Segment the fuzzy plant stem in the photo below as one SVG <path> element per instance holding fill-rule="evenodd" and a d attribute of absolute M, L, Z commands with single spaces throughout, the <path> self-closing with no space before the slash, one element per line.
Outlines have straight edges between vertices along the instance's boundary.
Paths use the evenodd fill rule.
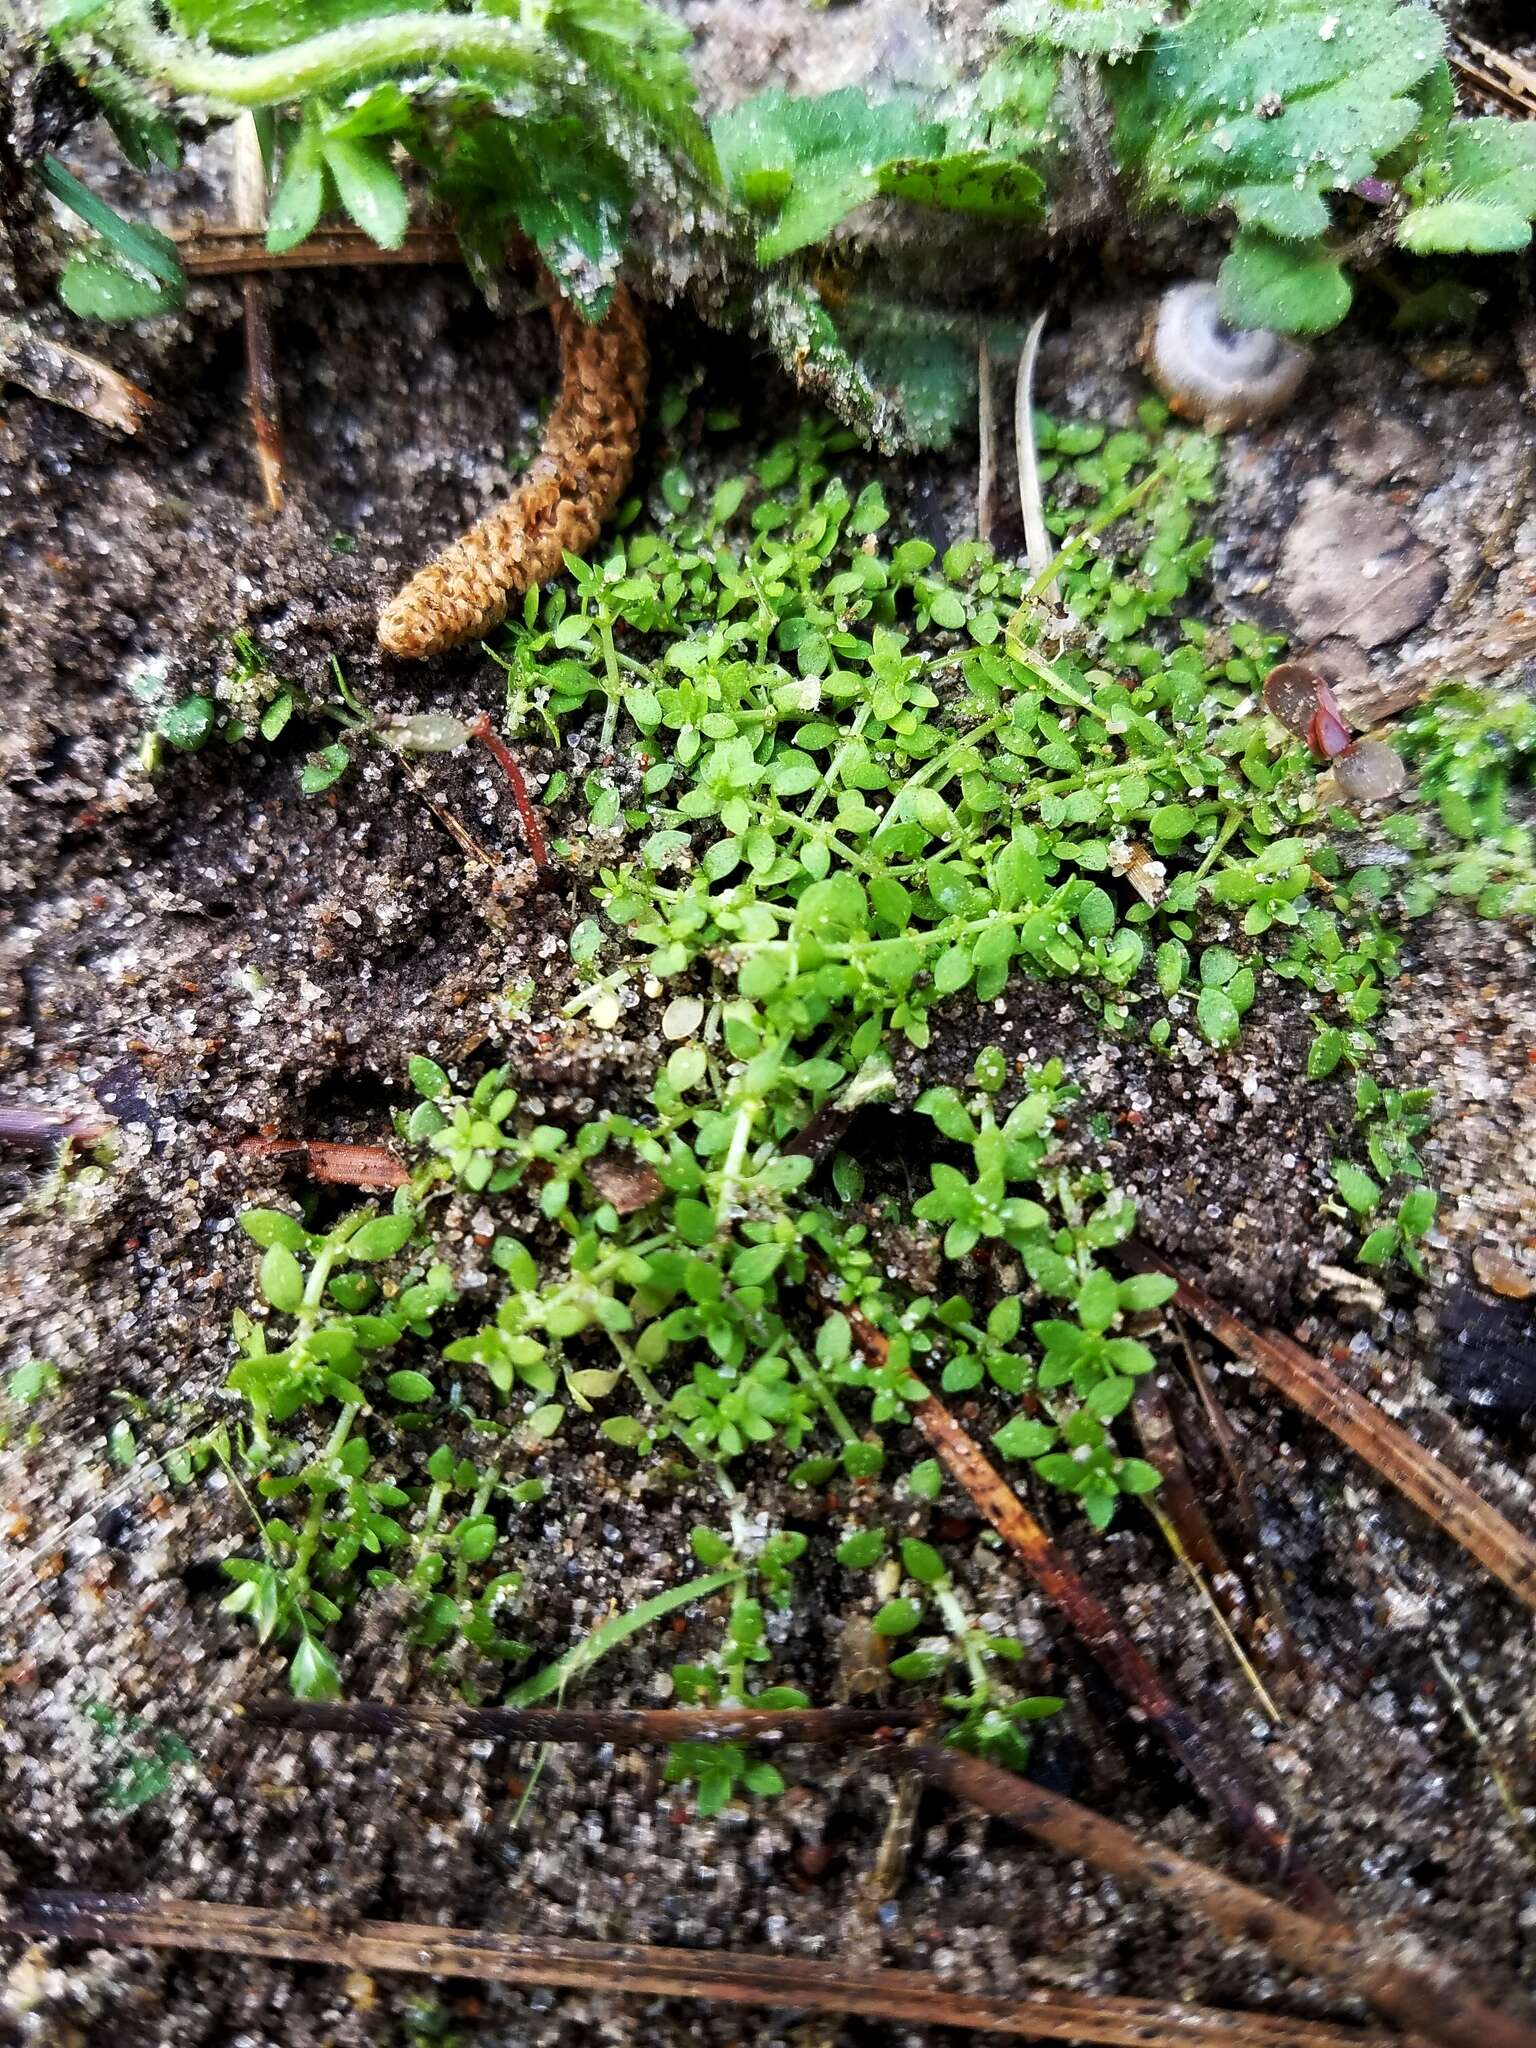
<path fill-rule="evenodd" d="M 234 56 L 158 28 L 146 0 L 115 0 L 90 22 L 89 46 L 106 47 L 133 72 L 182 96 L 199 97 L 229 107 L 251 109 L 284 104 L 319 92 L 344 90 L 384 74 L 404 70 L 444 69 L 529 80 L 554 76 L 553 54 L 541 37 L 512 20 L 496 15 L 390 14 L 331 30 L 272 51 Z"/>

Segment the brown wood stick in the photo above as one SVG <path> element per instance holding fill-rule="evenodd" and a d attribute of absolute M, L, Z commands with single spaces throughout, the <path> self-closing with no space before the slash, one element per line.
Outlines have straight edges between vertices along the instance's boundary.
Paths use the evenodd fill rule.
<path fill-rule="evenodd" d="M 1163 1481 L 1156 1503 L 1169 1520 L 1190 1561 L 1206 1573 L 1214 1596 L 1235 1627 L 1250 1619 L 1249 1604 L 1195 1492 L 1176 1432 L 1172 1412 L 1156 1371 L 1136 1381 L 1132 1415 L 1145 1457 L 1158 1471 Z"/>
<path fill-rule="evenodd" d="M 928 1392 L 913 1409 L 913 1419 L 950 1474 L 1023 1563 L 1043 1593 L 1057 1607 L 1126 1700 L 1142 1713 L 1237 1839 L 1249 1844 L 1269 1872 L 1284 1879 L 1311 1910 L 1327 1917 L 1335 1911 L 1333 1897 L 1274 1814 L 1273 1805 L 1250 1788 L 1234 1759 L 1228 1758 L 1131 1639 L 1120 1620 L 1092 1593 L 1072 1564 L 981 1449 L 938 1397 Z M 885 1337 L 856 1311 L 845 1307 L 854 1340 L 868 1357 L 884 1362 Z"/>
<path fill-rule="evenodd" d="M 260 1726 L 378 1737 L 448 1735 L 538 1742 L 632 1746 L 710 1739 L 774 1740 L 815 1744 L 896 1734 L 931 1725 L 944 1717 L 938 1707 L 879 1710 L 846 1708 L 773 1709 L 720 1707 L 692 1709 L 517 1709 L 473 1707 L 455 1704 L 410 1706 L 368 1701 L 319 1703 L 278 1695 L 244 1702 L 236 1711 L 243 1719 Z"/>
<path fill-rule="evenodd" d="M 1467 1551 L 1527 1606 L 1536 1609 L 1536 1543 L 1506 1520 L 1475 1489 L 1389 1419 L 1375 1404 L 1340 1379 L 1327 1365 L 1280 1332 L 1253 1329 L 1145 1246 L 1127 1243 L 1120 1254 L 1140 1270 L 1164 1271 L 1179 1282 L 1174 1303 L 1224 1346 L 1351 1449 Z"/>
<path fill-rule="evenodd" d="M 1187 1363 L 1189 1378 L 1230 1483 L 1232 1512 L 1248 1549 L 1248 1563 L 1261 1604 L 1274 1673 L 1281 1675 L 1294 1694 L 1307 1677 L 1307 1668 L 1294 1639 L 1280 1578 L 1260 1531 L 1260 1521 L 1247 1471 L 1241 1457 L 1239 1435 L 1211 1383 L 1212 1377 L 1196 1357 L 1185 1320 L 1176 1315 L 1173 1319 Z"/>
<path fill-rule="evenodd" d="M 399 248 L 382 247 L 356 228 L 336 228 L 319 231 L 294 248 L 277 254 L 266 249 L 264 232 L 247 228 L 209 225 L 174 236 L 184 268 L 192 275 L 211 276 L 337 267 L 443 264 L 461 263 L 462 255 L 456 235 L 448 229 L 430 227 L 409 228 Z"/>
<path fill-rule="evenodd" d="M 1150 1885 L 1236 1939 L 1257 1943 L 1297 1968 L 1368 2000 L 1378 2011 L 1417 2036 L 1453 2048 L 1536 2048 L 1536 2028 L 1484 2004 L 1449 1968 L 1404 1944 L 1386 1942 L 1354 1928 L 1320 1922 L 1161 1845 L 1147 1843 L 1119 1824 L 994 1765 L 952 1749 L 917 1744 L 892 1753 L 918 1770 L 925 1781 L 1017 1826 L 1060 1851 L 1126 1881 Z"/>
<path fill-rule="evenodd" d="M 242 281 L 247 378 L 247 398 L 258 468 L 269 515 L 280 512 L 285 490 L 285 457 L 281 420 L 281 406 L 268 279 L 249 272 Z M 233 129 L 230 196 L 240 227 L 259 233 L 266 229 L 269 178 L 253 115 L 245 114 Z"/>
<path fill-rule="evenodd" d="M 926 1971 L 854 1968 L 779 1954 L 759 1955 L 539 1937 L 436 1925 L 372 1921 L 330 1925 L 315 1913 L 65 1892 L 22 1892 L 0 1906 L 0 1935 L 139 1947 L 213 1950 L 273 1961 L 293 1960 L 350 1969 L 576 1988 L 598 1994 L 685 1997 L 708 2003 L 852 2014 L 1011 2036 L 1110 2044 L 1108 2048 L 1387 2048 L 1388 2037 L 1359 2029 L 1159 2000 L 1028 1990 L 1008 1995 L 979 1996 L 950 1989 Z"/>
<path fill-rule="evenodd" d="M 232 1149 L 237 1157 L 255 1160 L 275 1160 L 296 1165 L 315 1182 L 364 1188 L 393 1188 L 407 1185 L 410 1174 L 384 1147 L 286 1138 L 251 1137 L 237 1142 Z"/>
<path fill-rule="evenodd" d="M 0 1104 L 0 1150 L 47 1151 L 67 1140 L 86 1145 L 96 1145 L 109 1135 L 114 1127 L 110 1120 L 69 1116 L 20 1104 Z"/>
<path fill-rule="evenodd" d="M 949 1471 L 1067 1620 L 1124 1697 L 1141 1711 L 1236 1838 L 1251 1847 L 1271 1874 L 1284 1879 L 1312 1911 L 1328 1918 L 1337 1911 L 1331 1893 L 1300 1852 L 1269 1801 L 1254 1791 L 1237 1763 L 1191 1713 L 1132 1640 L 1120 1621 L 1096 1596 L 995 1467 L 937 1397 L 930 1394 L 914 1409 L 914 1420 Z"/>
<path fill-rule="evenodd" d="M 154 399 L 104 362 L 58 343 L 17 320 L 0 315 L 0 386 L 13 382 L 47 402 L 64 405 L 99 424 L 129 435 L 137 433 L 145 418 L 156 410 Z"/>

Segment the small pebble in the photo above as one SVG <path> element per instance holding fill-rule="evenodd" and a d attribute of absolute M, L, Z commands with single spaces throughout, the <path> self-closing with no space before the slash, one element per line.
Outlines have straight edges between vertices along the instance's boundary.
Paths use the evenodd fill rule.
<path fill-rule="evenodd" d="M 1504 1251 L 1494 1246 L 1478 1245 L 1472 1253 L 1472 1265 L 1477 1278 L 1494 1293 L 1509 1299 L 1524 1300 L 1536 1293 L 1536 1275 Z"/>

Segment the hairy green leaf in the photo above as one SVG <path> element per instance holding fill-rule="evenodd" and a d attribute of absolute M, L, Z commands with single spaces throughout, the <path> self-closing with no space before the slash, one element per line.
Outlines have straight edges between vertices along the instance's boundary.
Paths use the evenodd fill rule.
<path fill-rule="evenodd" d="M 758 259 L 766 264 L 823 238 L 853 209 L 879 192 L 881 167 L 896 159 L 934 158 L 942 152 L 945 130 L 910 101 L 871 102 L 862 90 L 851 87 L 817 97 L 796 98 L 777 90 L 763 92 L 715 120 L 713 135 L 728 189 L 746 205 L 776 213 L 775 223 L 758 238 Z"/>

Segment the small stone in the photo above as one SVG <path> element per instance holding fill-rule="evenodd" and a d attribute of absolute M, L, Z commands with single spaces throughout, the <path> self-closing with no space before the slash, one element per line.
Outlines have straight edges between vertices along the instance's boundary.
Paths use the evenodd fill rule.
<path fill-rule="evenodd" d="M 1526 1300 L 1536 1293 L 1536 1275 L 1499 1247 L 1479 1244 L 1473 1251 L 1471 1262 L 1477 1278 L 1494 1293 L 1513 1300 Z"/>
<path fill-rule="evenodd" d="M 1431 447 L 1427 437 L 1409 422 L 1362 408 L 1351 408 L 1340 415 L 1332 425 L 1337 468 L 1356 482 L 1369 486 L 1381 485 L 1394 478 L 1423 479 L 1434 467 Z"/>
<path fill-rule="evenodd" d="M 1324 480 L 1310 487 L 1282 548 L 1279 583 L 1298 637 L 1312 643 L 1338 633 L 1366 648 L 1376 648 L 1401 638 L 1428 619 L 1445 592 L 1447 575 L 1431 550 L 1391 506 Z"/>
<path fill-rule="evenodd" d="M 584 1163 L 586 1174 L 599 1195 L 621 1216 L 634 1214 L 658 1199 L 663 1191 L 662 1183 L 653 1169 L 643 1162 L 625 1155 L 604 1153 Z"/>

